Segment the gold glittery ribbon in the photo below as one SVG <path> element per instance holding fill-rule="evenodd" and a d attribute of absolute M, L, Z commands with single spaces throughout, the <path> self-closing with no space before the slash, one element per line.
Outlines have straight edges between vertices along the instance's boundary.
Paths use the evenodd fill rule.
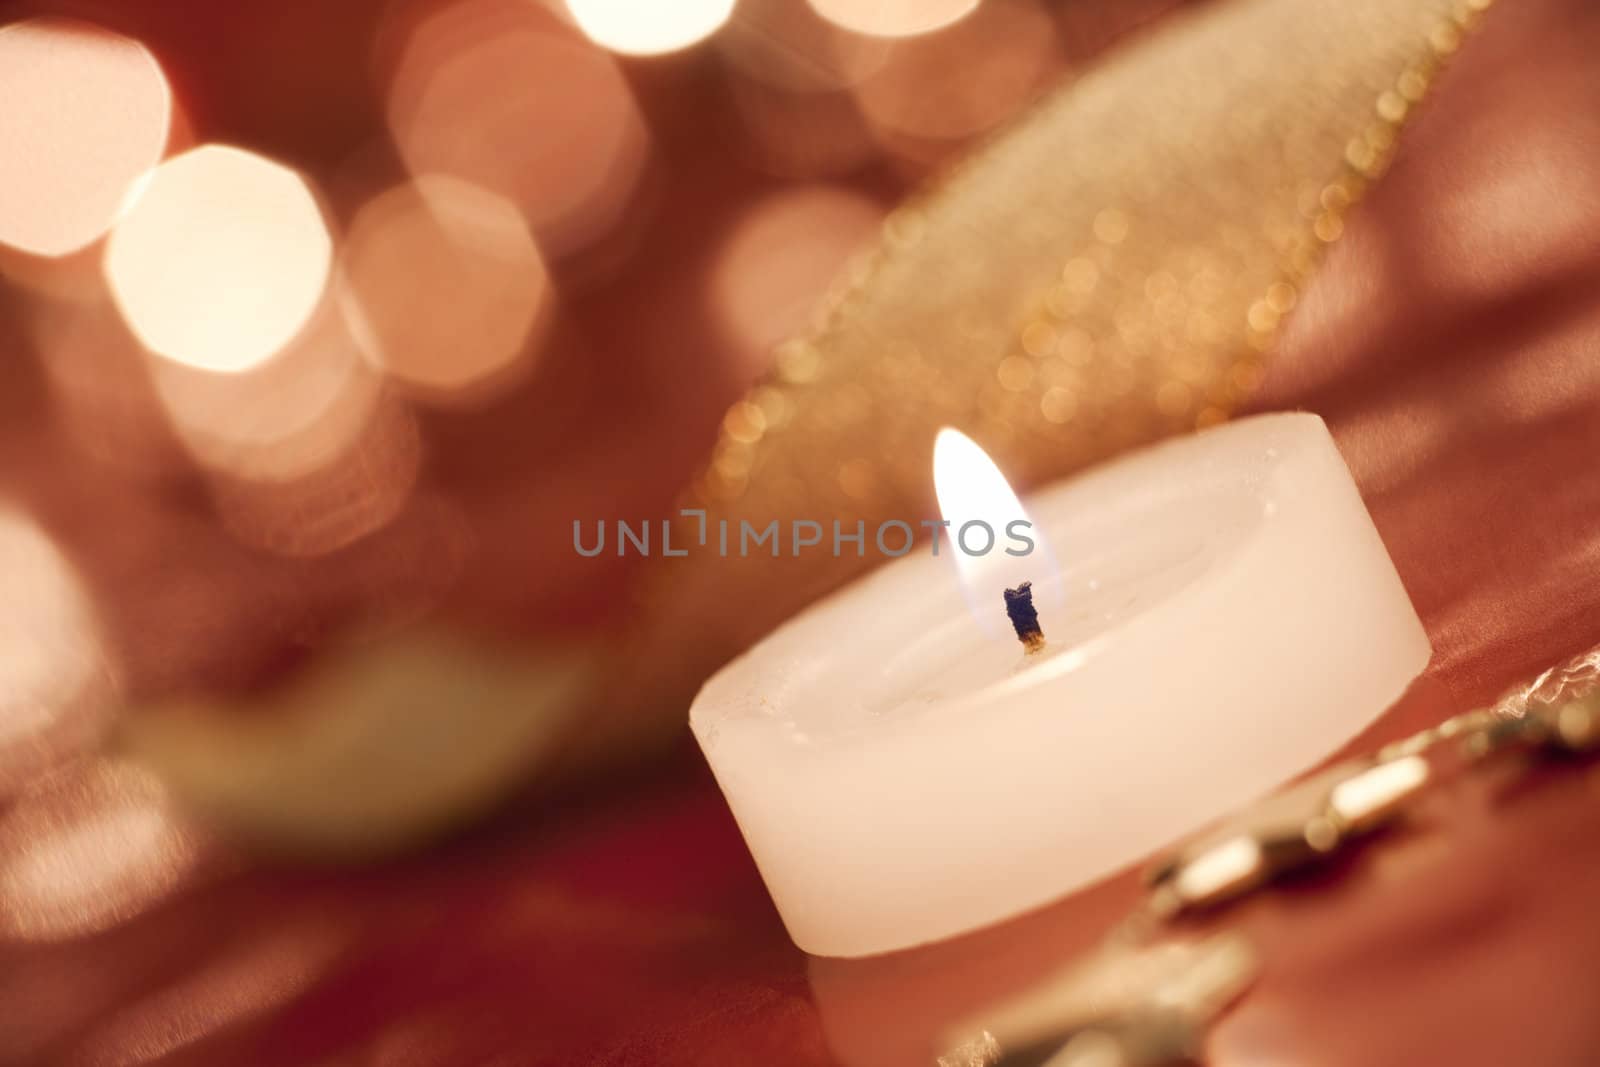
<path fill-rule="evenodd" d="M 1222 420 L 1260 377 L 1263 354 L 1326 245 L 1340 236 L 1345 211 L 1388 160 L 1400 127 L 1488 0 L 1233 0 L 1177 15 L 1060 90 L 887 221 L 880 247 L 854 270 L 820 332 L 779 349 L 774 377 L 729 412 L 713 458 L 687 506 L 707 507 L 711 523 L 805 518 L 845 525 L 932 516 L 929 452 L 939 426 L 956 425 L 981 443 L 1021 487 L 1041 483 L 1137 444 Z M 612 701 L 662 700 L 678 705 L 704 673 L 806 603 L 876 562 L 822 551 L 808 558 L 721 558 L 711 553 L 662 565 L 647 608 L 641 661 L 666 666 Z"/>

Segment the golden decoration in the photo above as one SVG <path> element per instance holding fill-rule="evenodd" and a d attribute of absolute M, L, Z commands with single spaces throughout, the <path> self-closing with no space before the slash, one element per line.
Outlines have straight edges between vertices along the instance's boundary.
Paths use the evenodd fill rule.
<path fill-rule="evenodd" d="M 1509 750 L 1540 750 L 1553 753 L 1584 754 L 1600 750 L 1600 694 L 1590 694 L 1577 699 L 1535 704 L 1518 716 L 1494 716 L 1485 720 L 1466 740 L 1467 753 L 1472 756 L 1486 756 Z"/>
<path fill-rule="evenodd" d="M 1381 749 L 1375 756 L 1341 763 L 1281 791 L 1203 833 L 1156 862 L 1147 874 L 1149 913 L 1161 918 L 1226 904 L 1278 878 L 1311 867 L 1353 841 L 1387 825 L 1402 814 L 1407 805 L 1440 776 L 1428 755 L 1441 744 L 1457 742 L 1463 755 L 1474 760 L 1509 751 L 1579 755 L 1600 750 L 1600 648 L 1544 673 L 1528 685 L 1516 688 L 1491 707 L 1471 710 Z"/>
<path fill-rule="evenodd" d="M 1031 991 L 982 1012 L 976 1019 L 956 1027 L 945 1041 L 939 1067 L 1003 1067 L 1026 1064 L 1047 1064 L 1051 1067 L 1144 1067 L 1192 1061 L 1199 1053 L 1199 1041 L 1209 1023 L 1251 985 L 1258 968 L 1256 954 L 1243 937 L 1229 933 L 1201 940 L 1140 947 L 1112 944 L 1037 984 Z"/>
<path fill-rule="evenodd" d="M 1433 775 L 1429 764 L 1421 755 L 1408 755 L 1385 761 L 1371 759 L 1345 762 L 1285 789 L 1190 842 L 1153 866 L 1147 876 L 1152 910 L 1163 917 L 1224 904 L 1269 881 L 1315 865 L 1351 841 L 1380 829 L 1399 815 L 1408 801 L 1423 790 Z"/>

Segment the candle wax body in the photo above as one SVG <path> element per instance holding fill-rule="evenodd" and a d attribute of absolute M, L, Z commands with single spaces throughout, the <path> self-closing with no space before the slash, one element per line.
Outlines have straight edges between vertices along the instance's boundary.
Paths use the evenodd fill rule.
<path fill-rule="evenodd" d="M 1430 645 L 1333 441 L 1319 417 L 1293 413 L 1252 418 L 1157 446 L 1048 488 L 1023 502 L 1060 570 L 1035 578 L 1046 651 L 1024 658 L 1016 641 L 997 641 L 974 621 L 945 546 L 938 559 L 925 546 L 810 607 L 711 679 L 693 705 L 690 722 L 795 942 L 816 955 L 860 956 L 932 941 L 1018 914 L 1114 872 L 1311 767 L 1371 722 L 1427 663 Z"/>

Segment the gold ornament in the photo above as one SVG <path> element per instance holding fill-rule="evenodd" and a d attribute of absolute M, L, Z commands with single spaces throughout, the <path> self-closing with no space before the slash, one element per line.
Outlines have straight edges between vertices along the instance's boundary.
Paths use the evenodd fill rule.
<path fill-rule="evenodd" d="M 1348 843 L 1382 827 L 1399 815 L 1406 803 L 1426 786 L 1432 776 L 1429 763 L 1419 755 L 1410 755 L 1387 761 L 1365 760 L 1340 764 L 1282 791 L 1234 817 L 1158 862 L 1147 875 L 1153 911 L 1164 917 L 1226 903 L 1271 880 L 1316 865 Z"/>
<path fill-rule="evenodd" d="M 1039 1064 L 1051 1067 L 1145 1067 L 1190 1061 L 1199 1053 L 1199 1039 L 1210 1022 L 1248 987 L 1257 972 L 1256 954 L 1239 935 L 1224 935 L 1193 942 L 1172 942 L 1140 948 L 1114 943 L 1042 982 L 1026 994 L 997 1005 L 953 1032 L 939 1067 L 1001 1067 Z"/>
<path fill-rule="evenodd" d="M 1582 698 L 1533 704 L 1520 715 L 1499 715 L 1487 721 L 1466 740 L 1467 754 L 1480 757 L 1512 749 L 1534 749 L 1558 753 L 1581 754 L 1600 750 L 1600 694 L 1591 693 Z"/>

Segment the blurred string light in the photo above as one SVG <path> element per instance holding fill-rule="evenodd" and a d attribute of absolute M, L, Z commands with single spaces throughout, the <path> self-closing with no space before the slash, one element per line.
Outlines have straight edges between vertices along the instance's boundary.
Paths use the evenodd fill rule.
<path fill-rule="evenodd" d="M 95 761 L 67 768 L 35 785 L 0 816 L 0 935 L 41 942 L 80 936 L 110 927 L 145 909 L 169 893 L 192 867 L 196 858 L 194 840 L 171 816 L 163 789 L 150 774 L 126 764 Z"/>
<path fill-rule="evenodd" d="M 381 192 L 360 208 L 345 239 L 339 297 L 370 360 L 423 397 L 443 402 L 482 399 L 508 385 L 527 369 L 537 334 L 548 324 L 551 297 L 545 265 L 520 213 L 508 200 L 460 179 L 442 175 L 426 175 Z"/>
<path fill-rule="evenodd" d="M 113 293 L 131 328 L 150 350 L 182 364 L 217 372 L 240 372 L 268 360 L 282 350 L 306 322 L 322 297 L 332 261 L 332 241 L 316 201 L 298 172 L 251 152 L 223 145 L 205 145 L 164 162 L 150 174 L 130 212 L 115 226 L 108 243 L 104 267 Z"/>
<path fill-rule="evenodd" d="M 751 377 L 763 371 L 774 346 L 808 331 L 831 282 L 836 281 L 853 253 L 865 247 L 877 231 L 883 216 L 881 205 L 861 194 L 824 183 L 789 188 L 759 201 L 741 217 L 717 253 L 711 291 L 718 315 L 742 351 L 749 353 Z"/>
<path fill-rule="evenodd" d="M 592 41 L 614 52 L 636 56 L 659 55 L 684 49 L 709 37 L 725 24 L 734 10 L 736 0 L 564 0 L 567 9 L 576 23 Z"/>
<path fill-rule="evenodd" d="M 980 0 L 809 0 L 810 4 L 820 15 L 839 26 L 859 33 L 885 37 L 908 37 L 931 32 L 959 22 L 979 6 Z"/>
<path fill-rule="evenodd" d="M 155 58 L 139 43 L 82 22 L 58 18 L 37 18 L 0 27 L 0 243 L 39 256 L 63 256 L 99 240 L 123 212 L 136 179 L 158 163 L 167 145 L 172 124 L 172 93 Z"/>
<path fill-rule="evenodd" d="M 85 747 L 103 728 L 111 686 L 92 605 L 76 573 L 46 533 L 22 513 L 0 505 L 0 589 L 4 589 L 5 607 L 0 612 L 0 797 L 47 765 Z"/>
<path fill-rule="evenodd" d="M 547 262 L 558 263 L 609 237 L 624 220 L 648 158 L 648 135 L 632 94 L 613 58 L 597 48 L 554 13 L 526 0 L 462 0 L 441 9 L 429 8 L 402 30 L 404 40 L 386 95 L 390 130 L 410 173 L 453 175 L 507 198 L 524 215 Z"/>

